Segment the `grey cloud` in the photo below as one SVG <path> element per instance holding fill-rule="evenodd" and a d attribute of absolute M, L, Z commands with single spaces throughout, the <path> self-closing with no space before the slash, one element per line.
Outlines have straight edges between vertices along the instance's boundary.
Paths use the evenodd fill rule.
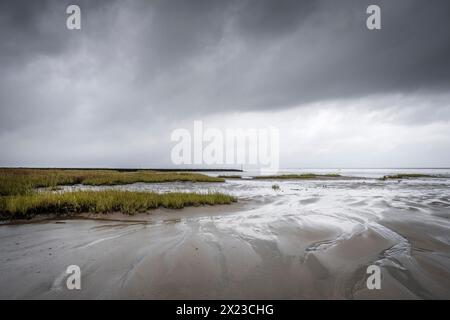
<path fill-rule="evenodd" d="M 375 1 L 299 1 L 294 0 L 272 1 L 216 1 L 196 0 L 186 1 L 171 0 L 146 2 L 126 1 L 81 1 L 83 16 L 83 30 L 77 33 L 66 30 L 64 8 L 69 1 L 43 1 L 3 3 L 2 36 L 2 64 L 13 64 L 16 59 L 25 65 L 43 54 L 68 61 L 75 52 L 85 51 L 93 61 L 93 67 L 98 75 L 110 72 L 113 67 L 130 73 L 135 82 L 130 84 L 150 93 L 162 107 L 198 109 L 202 112 L 214 112 L 213 102 L 221 109 L 262 109 L 294 106 L 310 101 L 383 92 L 410 91 L 420 89 L 447 90 L 450 77 L 449 2 L 436 0 L 432 5 L 421 1 L 376 1 L 382 8 L 383 30 L 371 32 L 365 28 L 365 8 Z M 177 101 L 169 102 L 164 91 L 152 93 L 155 86 L 177 91 L 185 102 Z M 186 98 L 191 99 L 194 103 L 186 103 Z"/>
<path fill-rule="evenodd" d="M 411 107 L 402 104 L 395 121 L 416 122 L 450 121 L 449 105 L 445 98 L 450 86 L 450 2 L 445 0 L 429 2 L 417 0 L 346 0 L 342 1 L 322 0 L 160 0 L 148 1 L 114 0 L 10 1 L 0 1 L 0 134 L 23 134 L 33 141 L 32 131 L 61 131 L 60 123 L 72 123 L 66 130 L 67 139 L 83 143 L 76 139 L 78 129 L 88 139 L 100 135 L 106 139 L 114 132 L 135 132 L 142 128 L 147 134 L 186 119 L 206 117 L 210 114 L 251 111 L 276 111 L 317 102 L 361 98 L 369 96 L 397 94 L 411 99 Z M 82 31 L 70 31 L 65 28 L 65 8 L 72 3 L 79 4 L 82 10 Z M 369 4 L 380 4 L 382 11 L 382 30 L 370 31 L 365 28 L 366 9 Z"/>

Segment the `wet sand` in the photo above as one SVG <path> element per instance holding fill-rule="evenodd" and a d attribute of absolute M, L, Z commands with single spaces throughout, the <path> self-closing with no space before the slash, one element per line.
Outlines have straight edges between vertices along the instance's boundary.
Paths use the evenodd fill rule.
<path fill-rule="evenodd" d="M 323 182 L 280 182 L 281 192 L 271 190 L 271 182 L 236 181 L 227 183 L 228 190 L 237 190 L 241 200 L 238 204 L 213 207 L 187 208 L 180 210 L 156 210 L 149 213 L 131 216 L 118 213 L 110 215 L 84 215 L 77 218 L 0 226 L 0 298 L 6 299 L 223 299 L 450 299 L 450 261 L 448 196 L 437 186 L 437 191 L 426 194 L 415 186 L 407 186 L 346 182 L 323 186 Z M 382 273 L 382 286 L 380 290 L 368 290 L 366 286 L 366 268 L 372 264 L 380 266 Z M 81 268 L 81 290 L 67 290 L 65 269 L 73 263 Z M 404 195 L 405 187 L 413 190 Z"/>

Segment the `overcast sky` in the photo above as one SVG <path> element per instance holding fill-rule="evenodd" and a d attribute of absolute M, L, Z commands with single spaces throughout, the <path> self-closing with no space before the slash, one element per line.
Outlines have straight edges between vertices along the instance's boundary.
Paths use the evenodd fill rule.
<path fill-rule="evenodd" d="M 171 167 L 170 152 L 174 144 L 170 139 L 171 132 L 178 128 L 192 129 L 194 120 L 202 120 L 206 127 L 222 129 L 277 127 L 280 131 L 280 161 L 282 167 L 450 167 L 450 0 L 395 0 L 387 1 L 255 0 L 61 1 L 3 1 L 0 5 L 0 166 L 117 167 Z M 370 31 L 366 27 L 366 8 L 370 3 L 381 6 L 381 30 Z M 81 8 L 81 30 L 67 30 L 66 25 L 66 6 L 77 3 Z"/>

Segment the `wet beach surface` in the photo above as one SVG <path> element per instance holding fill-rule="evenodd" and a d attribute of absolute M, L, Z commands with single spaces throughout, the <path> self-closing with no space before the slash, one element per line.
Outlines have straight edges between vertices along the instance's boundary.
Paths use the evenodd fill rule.
<path fill-rule="evenodd" d="M 64 298 L 68 299 L 87 298 L 98 299 L 121 298 L 178 299 L 378 299 L 450 299 L 450 178 L 382 181 L 372 178 L 367 179 L 318 181 L 310 180 L 229 180 L 225 183 L 187 183 L 137 184 L 114 187 L 133 190 L 172 191 L 219 191 L 235 195 L 240 199 L 237 205 L 153 211 L 133 216 L 114 214 L 105 216 L 85 215 L 79 218 L 0 226 L 0 299 Z M 81 270 L 81 290 L 67 290 L 66 285 L 66 267 L 77 264 Z M 381 290 L 367 290 L 367 267 L 374 264 L 380 266 L 382 273 Z M 272 190 L 273 183 L 279 185 L 280 190 Z M 90 188 L 76 185 L 67 189 Z"/>

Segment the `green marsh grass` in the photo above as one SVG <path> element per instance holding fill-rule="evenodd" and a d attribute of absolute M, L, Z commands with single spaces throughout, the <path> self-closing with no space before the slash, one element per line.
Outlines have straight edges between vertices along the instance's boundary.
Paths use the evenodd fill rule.
<path fill-rule="evenodd" d="M 124 191 L 111 190 L 101 191 L 86 191 L 64 192 L 60 190 L 60 186 L 82 184 L 95 186 L 100 185 L 113 185 L 130 184 L 138 182 L 149 183 L 172 182 L 224 182 L 224 179 L 196 173 L 182 172 L 162 172 L 147 170 L 128 171 L 108 170 L 19 169 L 18 169 L 0 169 L 0 218 L 5 219 L 29 218 L 39 214 L 65 214 L 87 212 L 103 213 L 108 212 L 120 212 L 131 214 L 161 207 L 177 209 L 187 206 L 226 204 L 236 201 L 234 197 L 219 193 L 200 194 L 196 193 L 164 193 Z M 35 191 L 38 187 L 46 189 L 39 192 Z"/>
<path fill-rule="evenodd" d="M 268 175 L 256 176 L 252 178 L 255 179 L 288 179 L 296 180 L 319 179 L 330 179 L 343 177 L 341 175 L 337 174 L 311 174 L 307 173 L 305 174 L 294 174 L 274 175 Z"/>
<path fill-rule="evenodd" d="M 242 179 L 242 176 L 240 175 L 219 175 L 218 178 L 227 179 Z"/>
<path fill-rule="evenodd" d="M 386 175 L 379 179 L 381 180 L 400 179 L 405 179 L 424 178 L 435 178 L 436 176 L 424 174 L 419 174 L 413 173 L 409 174 L 405 173 L 407 174 Z"/>
<path fill-rule="evenodd" d="M 180 209 L 187 206 L 197 206 L 206 205 L 229 204 L 238 200 L 235 197 L 220 193 L 185 193 L 179 192 L 169 193 L 139 192 L 112 190 L 106 190 L 104 191 L 85 191 L 63 192 L 44 192 L 22 195 L 4 196 L 0 198 L 0 217 L 3 219 L 11 219 L 30 218 L 40 214 L 54 214 L 59 215 L 79 213 L 100 213 L 119 212 L 127 214 L 132 214 L 146 211 L 160 207 L 175 209 Z"/>
<path fill-rule="evenodd" d="M 13 195 L 24 195 L 33 193 L 34 189 L 43 187 L 54 188 L 57 186 L 66 185 L 82 184 L 89 185 L 111 185 L 130 184 L 138 182 L 148 183 L 169 182 L 185 181 L 198 182 L 224 182 L 224 178 L 213 177 L 198 173 L 180 172 L 162 172 L 146 170 L 140 170 L 132 172 L 126 172 L 114 170 L 78 170 L 44 169 L 0 169 L 0 196 Z"/>

